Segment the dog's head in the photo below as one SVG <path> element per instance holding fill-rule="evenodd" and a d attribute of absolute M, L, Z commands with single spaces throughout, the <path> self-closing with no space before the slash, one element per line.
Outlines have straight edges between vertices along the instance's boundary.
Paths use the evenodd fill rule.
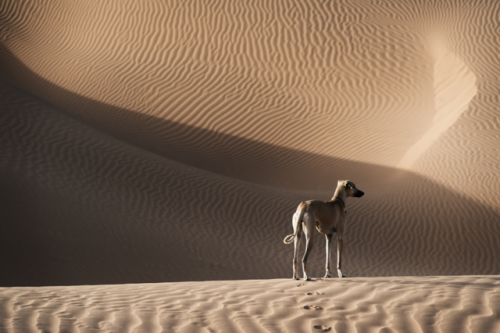
<path fill-rule="evenodd" d="M 347 197 L 362 197 L 364 194 L 364 192 L 356 188 L 355 184 L 348 180 L 344 180 L 342 181 L 338 181 L 338 185 L 344 187 L 346 191 Z"/>

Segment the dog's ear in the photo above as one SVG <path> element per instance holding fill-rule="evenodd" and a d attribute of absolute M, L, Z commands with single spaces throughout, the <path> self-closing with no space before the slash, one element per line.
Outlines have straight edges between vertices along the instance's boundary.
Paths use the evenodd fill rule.
<path fill-rule="evenodd" d="M 338 186 L 349 187 L 350 185 L 349 186 L 350 181 L 348 180 L 338 180 Z"/>

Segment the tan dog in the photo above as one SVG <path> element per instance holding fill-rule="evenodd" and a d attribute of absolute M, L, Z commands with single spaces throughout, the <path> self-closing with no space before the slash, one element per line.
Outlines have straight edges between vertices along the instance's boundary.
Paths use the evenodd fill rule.
<path fill-rule="evenodd" d="M 343 244 L 343 238 L 345 227 L 345 201 L 347 197 L 362 197 L 364 193 L 356 188 L 354 184 L 348 180 L 338 181 L 338 186 L 332 199 L 326 202 L 315 200 L 306 201 L 300 203 L 293 217 L 292 224 L 293 222 L 294 233 L 285 237 L 284 243 L 289 244 L 294 240 L 293 278 L 298 280 L 297 269 L 298 248 L 300 244 L 302 230 L 304 231 L 306 239 L 306 248 L 302 259 L 303 267 L 304 280 L 311 280 L 306 271 L 306 263 L 312 247 L 312 234 L 315 227 L 322 234 L 326 235 L 326 272 L 325 277 L 332 277 L 330 270 L 331 246 L 332 237 L 333 233 L 337 233 L 337 271 L 339 277 L 347 277 L 341 271 Z"/>

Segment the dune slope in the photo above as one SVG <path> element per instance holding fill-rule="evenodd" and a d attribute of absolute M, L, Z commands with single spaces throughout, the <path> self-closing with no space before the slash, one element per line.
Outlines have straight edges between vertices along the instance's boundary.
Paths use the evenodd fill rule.
<path fill-rule="evenodd" d="M 3 130 L 1 142 L 5 158 L 0 165 L 2 174 L 1 220 L 13 222 L 2 224 L 0 256 L 10 274 L 1 276 L 2 285 L 23 285 L 145 282 L 239 278 L 273 278 L 291 275 L 292 246 L 282 244 L 283 236 L 292 232 L 291 217 L 299 201 L 313 197 L 327 200 L 332 193 L 307 193 L 286 191 L 224 177 L 172 161 L 117 140 L 90 127 L 43 102 L 3 82 L 0 88 Z M 495 236 L 500 230 L 496 211 L 416 174 L 404 173 L 372 186 L 359 186 L 368 193 L 362 199 L 349 199 L 347 203 L 348 228 L 345 259 L 345 270 L 353 276 L 453 274 L 494 274 L 500 267 L 492 259 L 500 248 Z M 324 256 L 323 239 L 316 233 L 311 271 L 315 277 L 323 274 Z M 351 162 L 353 170 L 380 168 Z"/>

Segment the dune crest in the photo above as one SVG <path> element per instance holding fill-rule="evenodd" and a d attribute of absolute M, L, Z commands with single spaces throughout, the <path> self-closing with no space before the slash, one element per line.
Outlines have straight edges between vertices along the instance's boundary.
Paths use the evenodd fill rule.
<path fill-rule="evenodd" d="M 454 124 L 460 116 L 467 108 L 470 102 L 477 92 L 476 81 L 476 76 L 458 56 L 449 50 L 444 50 L 440 49 L 433 52 L 432 56 L 438 58 L 434 66 L 434 78 L 435 106 L 436 112 L 431 126 L 417 142 L 409 148 L 405 155 L 397 165 L 398 168 L 410 169 L 418 158 L 427 151 L 438 138 L 444 132 Z"/>

